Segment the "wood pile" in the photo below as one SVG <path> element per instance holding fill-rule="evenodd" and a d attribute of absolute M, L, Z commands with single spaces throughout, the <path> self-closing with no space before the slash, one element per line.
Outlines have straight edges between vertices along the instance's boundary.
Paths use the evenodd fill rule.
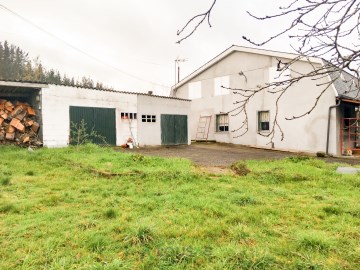
<path fill-rule="evenodd" d="M 38 122 L 35 110 L 27 103 L 16 101 L 14 103 L 4 99 L 0 99 L 0 144 L 13 144 L 25 146 L 35 146 L 37 147 L 42 145 L 42 143 L 38 137 L 40 126 Z"/>

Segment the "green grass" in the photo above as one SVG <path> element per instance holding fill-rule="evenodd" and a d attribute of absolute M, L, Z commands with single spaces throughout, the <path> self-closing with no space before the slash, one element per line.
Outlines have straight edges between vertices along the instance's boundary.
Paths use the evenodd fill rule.
<path fill-rule="evenodd" d="M 210 174 L 185 159 L 167 159 L 127 154 L 90 145 L 78 148 L 54 149 L 41 149 L 33 152 L 13 147 L 1 147 L 2 161 L 0 167 L 0 269 L 213 269 L 360 269 L 360 175 L 336 175 L 336 164 L 328 164 L 312 158 L 291 158 L 275 161 L 252 161 L 237 164 L 235 172 L 224 175 Z"/>

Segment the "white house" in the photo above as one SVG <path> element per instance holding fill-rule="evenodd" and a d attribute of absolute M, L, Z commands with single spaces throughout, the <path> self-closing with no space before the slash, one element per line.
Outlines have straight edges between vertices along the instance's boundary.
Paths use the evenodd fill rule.
<path fill-rule="evenodd" d="M 108 144 L 118 146 L 126 143 L 129 138 L 133 139 L 138 146 L 152 145 L 190 144 L 190 135 L 187 122 L 190 111 L 190 100 L 149 94 L 126 92 L 122 91 L 102 90 L 24 82 L 0 81 L 0 97 L 12 101 L 27 102 L 36 109 L 40 124 L 40 136 L 45 147 L 61 147 L 69 145 L 71 122 L 79 123 L 83 118 L 89 127 L 93 128 L 101 135 L 105 136 Z"/>
<path fill-rule="evenodd" d="M 360 138 L 357 134 L 358 118 L 357 113 L 360 100 L 349 87 L 350 75 L 345 74 L 348 78 L 336 79 L 324 93 L 313 111 L 305 116 L 294 120 L 285 120 L 309 111 L 315 103 L 316 99 L 324 88 L 317 85 L 332 81 L 329 75 L 315 81 L 310 78 L 304 79 L 290 87 L 281 98 L 276 107 L 276 99 L 280 93 L 269 93 L 277 91 L 262 91 L 253 96 L 249 101 L 246 108 L 246 113 L 236 109 L 241 96 L 226 88 L 257 89 L 269 83 L 308 73 L 315 67 L 320 67 L 325 64 L 321 58 L 303 58 L 292 64 L 290 69 L 284 72 L 277 71 L 279 60 L 284 64 L 299 56 L 298 55 L 261 49 L 236 46 L 232 46 L 182 80 L 172 88 L 172 96 L 184 99 L 191 99 L 190 127 L 192 140 L 213 140 L 220 142 L 289 150 L 313 152 L 322 151 L 337 155 L 360 150 Z M 279 127 L 275 128 L 275 135 L 273 139 L 266 136 L 273 128 L 274 120 L 276 113 L 278 123 L 284 134 L 283 140 Z M 351 131 L 349 126 L 355 126 Z"/>

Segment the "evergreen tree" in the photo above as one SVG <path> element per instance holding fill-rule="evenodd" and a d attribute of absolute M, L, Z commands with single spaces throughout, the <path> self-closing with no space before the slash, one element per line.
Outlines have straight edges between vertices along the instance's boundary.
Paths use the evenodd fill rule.
<path fill-rule="evenodd" d="M 52 84 L 60 84 L 68 86 L 72 86 L 89 88 L 108 89 L 112 89 L 99 82 L 94 83 L 94 81 L 89 77 L 83 76 L 81 80 L 77 80 L 73 77 L 69 77 L 65 74 L 63 75 L 57 70 L 44 68 L 39 58 L 38 57 L 32 60 L 29 59 L 28 53 L 24 52 L 20 47 L 10 44 L 6 41 L 3 43 L 0 42 L 0 79 L 3 80 L 29 81 L 42 82 Z"/>

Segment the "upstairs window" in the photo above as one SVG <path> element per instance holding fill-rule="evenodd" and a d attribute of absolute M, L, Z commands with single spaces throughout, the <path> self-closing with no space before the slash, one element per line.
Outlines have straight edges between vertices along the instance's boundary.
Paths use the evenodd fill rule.
<path fill-rule="evenodd" d="M 270 130 L 270 115 L 269 111 L 258 111 L 258 130 L 259 132 L 268 131 Z"/>
<path fill-rule="evenodd" d="M 230 80 L 229 76 L 225 76 L 223 77 L 218 77 L 214 79 L 214 96 L 217 96 L 226 95 L 230 94 L 230 90 L 222 87 L 222 86 L 227 87 L 231 86 L 230 85 Z"/>
<path fill-rule="evenodd" d="M 229 130 L 229 118 L 228 114 L 219 114 L 217 115 L 216 116 L 216 132 L 228 132 Z"/>
<path fill-rule="evenodd" d="M 189 83 L 188 88 L 189 93 L 188 97 L 190 100 L 197 99 L 201 98 L 202 97 L 201 88 L 201 82 L 199 81 L 200 82 L 195 82 Z"/>

